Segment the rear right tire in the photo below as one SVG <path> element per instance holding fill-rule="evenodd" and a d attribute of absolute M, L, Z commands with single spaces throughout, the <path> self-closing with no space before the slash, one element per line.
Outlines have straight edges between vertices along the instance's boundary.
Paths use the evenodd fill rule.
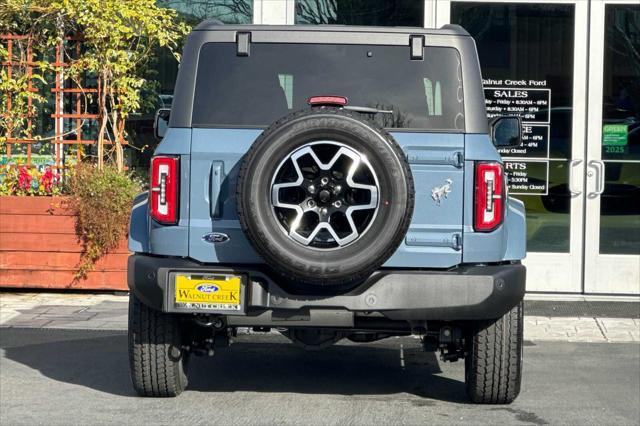
<path fill-rule="evenodd" d="M 465 378 L 467 394 L 473 402 L 489 404 L 508 404 L 514 401 L 520 392 L 522 373 L 523 336 L 523 302 L 522 301 L 498 320 L 478 322 L 473 329 L 468 348 L 468 353 L 465 359 Z"/>

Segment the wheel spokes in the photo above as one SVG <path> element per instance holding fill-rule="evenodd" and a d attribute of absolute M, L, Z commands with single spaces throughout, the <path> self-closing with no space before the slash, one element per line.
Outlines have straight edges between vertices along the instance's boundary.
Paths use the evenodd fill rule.
<path fill-rule="evenodd" d="M 288 236 L 302 245 L 325 248 L 327 244 L 342 247 L 356 240 L 366 230 L 377 210 L 379 195 L 376 175 L 365 156 L 340 143 L 327 141 L 308 144 L 297 150 L 282 162 L 275 175 L 271 190 L 271 200 L 274 208 L 292 210 L 295 215 L 276 215 Z M 295 181 L 275 183 L 281 169 L 289 161 L 295 173 Z M 335 151 L 328 161 L 323 161 L 314 149 L 325 149 L 330 145 Z M 358 224 L 352 213 L 363 210 L 374 210 L 374 215 L 365 215 L 365 223 Z M 316 176 L 303 175 L 301 162 L 312 162 L 311 170 L 317 170 Z M 345 223 L 338 218 L 342 214 L 346 220 L 346 229 L 335 229 L 334 223 Z M 309 221 L 304 217 L 309 214 L 315 215 L 312 230 L 307 226 Z M 365 176 L 369 183 L 356 182 L 356 175 Z M 305 194 L 302 201 L 296 200 L 301 194 Z M 350 194 L 349 203 L 345 198 L 345 194 Z M 322 157 L 326 160 L 328 155 L 324 151 Z M 364 194 L 368 194 L 367 200 L 362 200 Z M 358 200 L 352 195 L 357 192 Z M 336 179 L 334 175 L 345 178 Z"/>

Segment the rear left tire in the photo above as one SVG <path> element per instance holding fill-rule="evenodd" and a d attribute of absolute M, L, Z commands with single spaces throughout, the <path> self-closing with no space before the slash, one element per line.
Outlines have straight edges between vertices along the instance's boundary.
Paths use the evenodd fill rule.
<path fill-rule="evenodd" d="M 129 326 L 128 339 L 130 366 L 130 373 L 133 387 L 140 396 L 153 397 L 173 397 L 179 395 L 186 387 L 188 382 L 186 372 L 186 355 L 181 348 L 181 334 L 179 320 L 176 316 L 157 311 L 146 306 L 131 292 L 129 307 Z"/>

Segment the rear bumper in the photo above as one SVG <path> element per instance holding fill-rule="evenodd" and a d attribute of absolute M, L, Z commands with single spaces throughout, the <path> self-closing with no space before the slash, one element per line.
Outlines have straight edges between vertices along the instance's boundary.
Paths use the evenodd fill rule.
<path fill-rule="evenodd" d="M 173 292 L 172 273 L 178 271 L 205 273 L 222 272 L 239 274 L 246 276 L 245 307 L 243 315 L 228 315 L 227 324 L 241 326 L 291 326 L 354 327 L 355 318 L 376 317 L 391 320 L 413 321 L 430 320 L 475 320 L 499 318 L 523 299 L 525 291 L 526 271 L 522 264 L 514 264 L 479 266 L 463 266 L 451 271 L 438 271 L 380 270 L 355 289 L 346 294 L 331 296 L 302 296 L 290 294 L 264 273 L 253 269 L 205 265 L 185 259 L 161 257 L 136 254 L 130 257 L 128 263 L 128 285 L 132 292 L 149 307 L 165 312 L 181 313 L 173 307 Z"/>

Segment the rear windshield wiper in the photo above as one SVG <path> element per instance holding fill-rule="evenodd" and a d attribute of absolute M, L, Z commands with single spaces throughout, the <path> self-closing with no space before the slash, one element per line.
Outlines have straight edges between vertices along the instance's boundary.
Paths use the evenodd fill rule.
<path fill-rule="evenodd" d="M 393 114 L 395 113 L 391 110 L 383 110 L 375 108 L 370 107 L 358 106 L 353 106 L 347 105 L 349 106 L 344 106 L 343 109 L 369 114 L 375 114 L 379 113 L 384 114 Z"/>

